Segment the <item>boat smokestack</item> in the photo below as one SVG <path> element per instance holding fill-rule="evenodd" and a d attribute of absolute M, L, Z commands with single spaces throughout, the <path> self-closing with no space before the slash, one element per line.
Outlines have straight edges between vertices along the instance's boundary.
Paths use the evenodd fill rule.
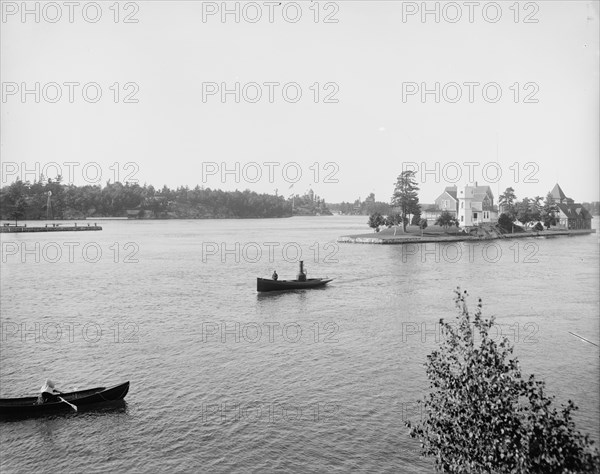
<path fill-rule="evenodd" d="M 297 276 L 298 281 L 305 281 L 306 279 L 306 274 L 305 276 L 303 261 L 301 261 L 300 260 L 299 265 L 300 263 L 299 272 Z"/>

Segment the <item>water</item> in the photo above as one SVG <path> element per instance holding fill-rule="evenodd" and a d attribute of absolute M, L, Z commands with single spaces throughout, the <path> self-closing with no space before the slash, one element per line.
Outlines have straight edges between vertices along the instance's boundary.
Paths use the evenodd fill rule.
<path fill-rule="evenodd" d="M 484 300 L 485 315 L 496 315 L 500 330 L 513 340 L 525 374 L 536 373 L 562 403 L 571 397 L 581 409 L 576 416 L 578 428 L 599 440 L 599 349 L 569 334 L 569 330 L 598 344 L 599 268 L 598 235 L 525 241 L 495 241 L 484 258 L 478 246 L 468 255 L 468 247 L 440 247 L 441 257 L 398 246 L 334 244 L 338 235 L 366 232 L 365 217 L 334 217 L 270 220 L 106 221 L 102 232 L 2 235 L 1 306 L 2 329 L 0 391 L 3 398 L 33 395 L 47 376 L 64 390 L 132 381 L 125 407 L 101 412 L 70 414 L 1 424 L 1 472 L 29 472 L 41 468 L 63 472 L 151 471 L 262 472 L 432 472 L 432 461 L 418 457 L 418 443 L 409 437 L 403 421 L 419 419 L 412 403 L 422 396 L 427 384 L 423 363 L 440 338 L 435 326 L 440 317 L 453 317 L 453 289 L 458 285 Z M 296 243 L 301 249 L 310 277 L 326 276 L 336 278 L 326 290 L 258 296 L 254 279 L 277 271 L 282 279 L 296 276 Z M 231 253 L 212 255 L 224 245 Z M 24 256 L 20 244 L 33 252 Z M 285 242 L 288 261 L 281 254 Z M 102 253 L 93 264 L 98 247 Z"/>

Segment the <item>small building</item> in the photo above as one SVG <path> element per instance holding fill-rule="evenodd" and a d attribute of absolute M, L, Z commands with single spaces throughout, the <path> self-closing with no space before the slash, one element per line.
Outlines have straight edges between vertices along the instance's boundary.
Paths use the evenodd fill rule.
<path fill-rule="evenodd" d="M 567 229 L 572 230 L 591 229 L 592 227 L 591 223 L 592 217 L 588 210 L 584 208 L 581 204 L 573 203 L 571 204 L 557 204 L 558 212 L 557 218 L 559 222 L 559 225 Z"/>
<path fill-rule="evenodd" d="M 550 193 L 555 203 L 557 211 L 557 217 L 558 223 L 557 227 L 560 227 L 571 230 L 580 230 L 584 229 L 588 230 L 592 228 L 592 217 L 588 210 L 584 208 L 582 204 L 575 203 L 573 199 L 567 197 L 563 191 L 557 183 Z"/>

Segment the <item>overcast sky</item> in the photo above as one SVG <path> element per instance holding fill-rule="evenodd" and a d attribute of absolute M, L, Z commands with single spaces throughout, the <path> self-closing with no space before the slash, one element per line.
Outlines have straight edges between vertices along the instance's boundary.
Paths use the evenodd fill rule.
<path fill-rule="evenodd" d="M 65 177 L 71 162 L 78 162 L 70 181 L 84 185 L 82 169 L 87 163 L 88 182 L 100 168 L 103 182 L 128 176 L 156 187 L 200 184 L 212 188 L 252 190 L 287 195 L 312 189 L 329 202 L 352 201 L 374 192 L 378 200 L 388 201 L 402 167 L 426 164 L 434 173 L 419 175 L 421 202 L 430 202 L 457 179 L 455 163 L 461 164 L 459 184 L 467 181 L 470 165 L 479 184 L 490 184 L 495 195 L 512 185 L 518 197 L 544 195 L 559 181 L 566 194 L 579 202 L 599 200 L 599 16 L 598 1 L 552 1 L 500 3 L 500 10 L 482 1 L 470 11 L 465 2 L 427 2 L 430 9 L 440 8 L 439 23 L 433 14 L 421 17 L 421 2 L 349 1 L 272 5 L 228 2 L 229 9 L 240 8 L 239 24 L 233 14 L 221 18 L 221 2 L 159 1 L 121 2 L 119 9 L 109 7 L 115 2 L 101 3 L 101 19 L 92 23 L 99 11 L 83 2 L 70 13 L 65 3 L 27 2 L 34 12 L 22 17 L 21 2 L 2 2 L 1 62 L 2 100 L 1 123 L 2 185 L 51 162 L 60 163 Z M 234 93 L 221 97 L 221 83 L 233 90 L 240 83 L 239 104 Z M 221 175 L 222 162 L 232 171 L 238 162 L 240 174 Z M 421 96 L 422 85 L 434 91 L 437 82 L 441 92 Z M 39 93 L 22 95 L 23 85 L 33 91 L 39 82 Z M 92 104 L 98 86 L 103 96 Z M 290 189 L 299 168 L 303 175 Z M 89 87 L 83 97 L 83 84 L 98 83 Z M 293 103 L 298 89 L 302 98 Z"/>

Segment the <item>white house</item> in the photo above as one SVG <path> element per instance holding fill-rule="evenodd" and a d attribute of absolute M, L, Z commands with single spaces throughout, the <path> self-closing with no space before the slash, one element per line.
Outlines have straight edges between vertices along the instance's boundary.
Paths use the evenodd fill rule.
<path fill-rule="evenodd" d="M 466 227 L 475 226 L 484 223 L 497 221 L 497 213 L 494 209 L 494 196 L 489 186 L 480 186 L 476 183 L 457 188 L 458 210 L 458 222 L 461 227 Z"/>
<path fill-rule="evenodd" d="M 479 186 L 476 181 L 474 184 L 469 184 L 461 186 L 454 186 L 446 187 L 444 191 L 435 201 L 435 211 L 438 215 L 445 211 L 450 213 L 457 218 L 460 227 L 466 227 L 475 226 L 482 223 L 497 221 L 498 214 L 494 207 L 494 196 L 489 186 Z"/>

